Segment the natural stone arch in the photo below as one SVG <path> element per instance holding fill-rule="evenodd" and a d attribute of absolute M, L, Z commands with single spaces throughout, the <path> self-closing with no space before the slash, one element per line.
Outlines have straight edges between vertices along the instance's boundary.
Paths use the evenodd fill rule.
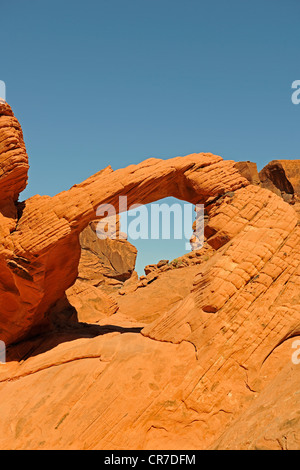
<path fill-rule="evenodd" d="M 159 194 L 169 194 L 193 202 L 205 202 L 208 219 L 206 230 L 208 241 L 215 249 L 214 255 L 199 268 L 190 294 L 176 306 L 143 329 L 136 339 L 147 348 L 155 347 L 155 355 L 143 356 L 141 360 L 156 362 L 159 349 L 172 348 L 172 357 L 168 354 L 165 370 L 177 379 L 175 384 L 166 376 L 155 400 L 144 403 L 141 389 L 133 385 L 140 393 L 134 396 L 134 403 L 142 403 L 142 407 L 128 410 L 121 392 L 118 372 L 115 367 L 101 377 L 109 376 L 108 388 L 97 387 L 93 402 L 85 400 L 80 412 L 75 413 L 68 429 L 77 429 L 78 433 L 71 443 L 84 441 L 87 447 L 106 446 L 115 436 L 115 429 L 111 430 L 111 401 L 113 396 L 113 407 L 126 406 L 126 420 L 118 420 L 118 447 L 139 443 L 161 445 L 162 433 L 154 440 L 144 441 L 152 424 L 167 423 L 167 443 L 192 442 L 198 449 L 212 446 L 216 437 L 225 432 L 232 419 L 239 418 L 255 397 L 264 390 L 268 393 L 274 389 L 281 392 L 268 405 L 268 415 L 274 404 L 278 407 L 287 403 L 286 398 L 297 385 L 298 373 L 291 373 L 287 338 L 291 338 L 300 332 L 300 255 L 299 246 L 300 228 L 295 210 L 269 190 L 248 184 L 233 168 L 233 164 L 206 153 L 168 160 L 152 160 L 114 172 L 109 168 L 53 198 L 35 196 L 22 205 L 15 202 L 15 190 L 2 199 L 0 218 L 0 292 L 1 328 L 7 342 L 16 341 L 46 323 L 47 312 L 76 276 L 76 265 L 80 252 L 78 235 L 90 219 L 94 219 L 97 205 L 104 202 L 114 203 L 120 194 L 128 194 L 131 201 L 143 203 L 154 201 Z M 8 171 L 24 173 L 24 167 L 18 160 L 18 152 L 24 156 L 19 132 L 13 141 L 9 139 L 9 124 L 0 117 L 0 128 L 4 125 L 0 161 L 4 180 Z M 92 416 L 88 431 L 82 434 L 87 425 L 77 418 L 87 414 L 99 401 L 99 390 L 103 391 L 101 420 L 106 426 L 99 428 L 98 416 Z M 126 364 L 130 371 L 140 364 L 139 347 L 127 362 L 121 354 L 120 370 Z M 63 348 L 63 360 L 82 357 L 86 346 L 80 343 L 73 356 L 66 356 Z M 162 407 L 161 389 L 168 391 L 165 397 L 174 399 L 175 407 Z M 264 399 L 254 413 L 256 423 L 259 412 L 266 409 Z M 64 428 L 59 438 L 70 445 L 69 435 Z M 286 350 L 287 357 L 277 356 L 281 343 Z M 25 374 L 32 374 L 32 362 L 25 366 Z M 236 436 L 229 433 L 226 445 L 230 446 Z M 172 369 L 172 358 L 180 353 L 180 359 Z M 136 417 L 143 415 L 143 426 L 137 426 Z M 243 446 L 249 446 L 249 433 L 247 429 Z M 118 352 L 127 346 L 127 340 L 118 344 Z M 18 364 L 15 379 L 24 374 Z M 290 384 L 281 397 L 282 383 Z M 102 357 L 97 346 L 92 357 Z M 244 414 L 241 421 L 248 423 L 249 415 Z M 58 438 L 56 425 L 54 436 L 55 446 Z M 41 371 L 41 361 L 36 361 L 37 370 Z M 279 369 L 285 374 L 276 379 Z M 188 366 L 182 375 L 183 364 Z M 280 433 L 287 429 L 285 423 Z M 149 415 L 145 420 L 144 409 Z"/>
<path fill-rule="evenodd" d="M 206 264 L 195 279 L 193 290 L 179 308 L 145 328 L 143 334 L 155 339 L 173 342 L 189 341 L 197 348 L 201 347 L 201 339 L 205 326 L 205 334 L 212 337 L 216 336 L 216 324 L 234 316 L 235 308 L 241 312 L 242 319 L 256 308 L 248 305 L 251 288 L 250 280 L 259 274 L 265 282 L 275 282 L 268 270 L 269 263 L 276 263 L 284 273 L 288 259 L 282 259 L 285 242 L 293 248 L 285 251 L 290 253 L 291 264 L 298 257 L 297 244 L 298 237 L 297 217 L 293 209 L 270 191 L 253 186 L 239 174 L 232 161 L 223 161 L 221 157 L 203 153 L 173 158 L 168 160 L 150 159 L 138 164 L 114 171 L 109 167 L 70 189 L 53 197 L 34 196 L 21 205 L 15 202 L 15 195 L 2 204 L 1 221 L 0 281 L 1 329 L 1 339 L 8 344 L 35 332 L 48 325 L 48 314 L 52 306 L 64 296 L 64 292 L 75 282 L 80 254 L 79 235 L 91 220 L 95 219 L 97 207 L 104 203 L 117 204 L 120 195 L 128 196 L 128 205 L 135 203 L 145 204 L 169 196 L 193 203 L 205 203 L 209 218 L 206 230 L 208 241 L 217 251 L 216 256 Z M 289 307 L 278 305 L 266 307 L 265 313 L 272 322 L 283 311 L 289 312 L 281 336 L 275 333 L 262 343 L 259 352 L 253 353 L 253 360 L 257 363 L 268 354 L 285 333 L 297 327 L 299 321 L 297 311 L 289 302 L 290 298 L 283 300 Z M 24 174 L 24 147 L 16 138 L 13 156 L 13 171 Z M 258 336 L 264 330 L 258 318 L 254 318 L 253 326 Z M 251 350 L 251 345 L 240 340 L 238 348 Z M 254 283 L 259 292 L 264 288 L 259 279 Z M 209 359 L 206 348 L 203 353 L 207 360 L 215 361 L 215 356 Z M 226 335 L 219 338 L 220 349 L 224 339 Z M 23 160 L 18 164 L 19 150 Z M 5 134 L 9 133 L 9 127 L 5 127 Z M 290 277 L 294 275 L 290 266 Z"/>
<path fill-rule="evenodd" d="M 234 167 L 234 162 L 224 161 L 221 157 L 205 153 L 163 160 L 151 158 L 139 164 L 114 171 L 109 167 L 68 190 L 53 197 L 43 196 L 35 196 L 20 204 L 16 204 L 15 191 L 10 199 L 5 199 L 5 209 L 9 203 L 15 212 L 8 217 L 3 209 L 2 214 L 8 227 L 1 240 L 0 262 L 1 266 L 0 289 L 1 318 L 0 323 L 2 339 L 9 343 L 20 339 L 48 322 L 47 315 L 50 308 L 63 296 L 65 291 L 75 282 L 80 254 L 79 235 L 90 221 L 95 219 L 97 207 L 101 204 L 110 203 L 116 207 L 120 195 L 128 197 L 128 205 L 137 204 L 145 204 L 170 196 L 193 203 L 203 203 L 210 198 L 214 199 L 227 192 L 236 190 L 249 184 Z M 1 117 L 5 116 L 5 132 L 8 137 L 9 151 L 12 143 L 16 147 L 13 152 L 14 167 L 7 170 L 12 181 L 15 174 L 18 181 L 17 188 L 24 188 L 26 184 L 28 164 L 24 160 L 24 145 L 20 129 L 18 141 L 15 131 L 17 123 L 8 105 L 2 105 Z M 7 122 L 7 114 L 11 116 L 11 121 Z M 20 173 L 24 181 L 20 181 Z"/>

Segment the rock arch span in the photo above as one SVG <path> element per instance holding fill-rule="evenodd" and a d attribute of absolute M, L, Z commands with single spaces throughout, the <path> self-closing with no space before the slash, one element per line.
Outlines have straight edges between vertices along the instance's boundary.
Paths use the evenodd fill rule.
<path fill-rule="evenodd" d="M 135 386 L 135 404 L 125 420 L 118 420 L 118 447 L 144 446 L 145 442 L 152 448 L 160 448 L 163 434 L 147 435 L 150 428 L 161 430 L 161 422 L 166 426 L 166 445 L 191 442 L 195 448 L 208 448 L 222 432 L 222 447 L 231 446 L 233 439 L 227 428 L 234 419 L 242 416 L 242 423 L 248 423 L 253 413 L 249 404 L 253 401 L 255 422 L 266 406 L 255 408 L 257 396 L 263 391 L 267 394 L 275 388 L 281 395 L 282 383 L 286 386 L 286 396 L 291 396 L 299 378 L 299 370 L 291 363 L 286 338 L 292 338 L 300 329 L 300 229 L 296 211 L 278 196 L 267 189 L 249 184 L 235 169 L 234 164 L 211 154 L 195 154 L 168 160 L 153 159 L 115 171 L 108 167 L 80 184 L 51 198 L 36 196 L 22 203 L 17 203 L 17 194 L 26 185 L 28 164 L 21 129 L 7 104 L 0 104 L 0 323 L 2 339 L 9 343 L 15 342 L 47 325 L 47 315 L 52 306 L 75 280 L 80 252 L 78 236 L 90 220 L 94 219 L 97 206 L 102 203 L 115 203 L 119 195 L 127 195 L 130 203 L 147 203 L 169 195 L 195 203 L 205 203 L 208 218 L 206 229 L 207 242 L 215 250 L 213 256 L 199 266 L 190 295 L 145 327 L 137 337 L 138 344 L 154 349 L 155 356 L 143 357 L 149 367 L 159 350 L 168 350 L 166 364 L 176 360 L 174 371 L 160 383 L 175 406 L 162 408 L 160 388 L 155 399 L 148 399 L 146 420 L 144 398 L 152 395 Z M 100 388 L 103 408 L 101 416 L 102 428 L 93 416 L 87 433 L 80 417 L 88 414 L 85 407 L 70 420 L 69 430 L 78 429 L 77 441 L 91 448 L 101 445 L 105 448 L 115 436 L 115 428 L 111 431 L 111 398 L 122 411 L 125 400 L 115 376 L 125 363 L 121 353 L 121 363 L 104 376 L 109 376 L 109 388 Z M 277 394 L 265 413 L 271 416 L 272 406 L 284 408 L 283 417 L 288 415 L 287 400 Z M 127 364 L 130 369 L 139 363 L 140 347 Z M 61 439 L 70 445 L 70 434 L 62 427 Z M 242 447 L 249 447 L 249 432 L 247 428 Z M 277 346 L 283 344 L 288 356 L 282 357 Z M 258 426 L 259 436 L 253 440 L 253 447 L 264 431 Z M 99 403 L 98 389 L 91 404 Z M 57 444 L 57 428 L 53 440 Z M 144 408 L 136 411 L 141 402 Z M 176 354 L 182 354 L 178 363 Z M 248 407 L 250 415 L 244 412 Z"/>
<path fill-rule="evenodd" d="M 234 167 L 232 161 L 223 161 L 221 157 L 206 153 L 196 154 L 164 160 L 151 158 L 139 164 L 114 171 L 108 167 L 83 182 L 53 197 L 35 196 L 20 204 L 16 203 L 16 195 L 26 186 L 28 162 L 20 127 L 8 104 L 1 104 L 2 139 L 1 158 L 3 172 L 1 178 L 2 187 L 6 190 L 2 197 L 2 213 L 7 229 L 1 241 L 0 263 L 1 267 L 0 288 L 1 316 L 0 322 L 1 336 L 6 342 L 16 341 L 46 322 L 48 310 L 64 293 L 76 279 L 80 250 L 78 235 L 96 215 L 96 209 L 100 204 L 109 203 L 117 207 L 119 195 L 127 196 L 129 205 L 136 203 L 145 204 L 170 196 L 193 203 L 205 202 L 209 197 L 214 198 L 229 191 L 233 191 L 248 184 Z M 15 186 L 15 190 L 9 193 L 5 183 L 8 179 L 10 188 Z M 5 217 L 10 206 L 10 217 Z"/>
<path fill-rule="evenodd" d="M 216 251 L 215 256 L 199 270 L 191 293 L 180 306 L 144 329 L 143 334 L 156 339 L 173 342 L 189 341 L 201 349 L 203 333 L 214 342 L 216 325 L 220 321 L 227 322 L 230 331 L 230 317 L 244 324 L 250 315 L 262 336 L 264 328 L 255 307 L 259 298 L 264 298 L 264 315 L 274 317 L 274 309 L 286 313 L 282 336 L 297 327 L 299 321 L 294 293 L 283 300 L 281 294 L 277 304 L 269 293 L 286 278 L 296 278 L 294 263 L 299 257 L 297 216 L 294 209 L 268 190 L 253 186 L 237 171 L 233 161 L 224 161 L 221 157 L 206 153 L 195 154 L 163 160 L 152 158 L 138 164 L 114 171 L 108 167 L 68 190 L 51 197 L 37 195 L 22 203 L 17 203 L 17 193 L 26 186 L 28 161 L 20 125 L 7 104 L 0 104 L 0 160 L 2 171 L 0 178 L 1 192 L 0 304 L 1 312 L 0 321 L 1 337 L 8 345 L 48 326 L 50 309 L 76 280 L 80 253 L 79 235 L 94 217 L 99 204 L 109 203 L 117 207 L 119 195 L 127 196 L 129 205 L 136 203 L 145 204 L 170 196 L 193 203 L 205 203 L 209 219 L 206 229 L 207 240 Z M 272 332 L 266 342 L 262 341 L 260 353 L 264 358 L 281 339 Z M 218 332 L 220 346 L 228 335 Z"/>

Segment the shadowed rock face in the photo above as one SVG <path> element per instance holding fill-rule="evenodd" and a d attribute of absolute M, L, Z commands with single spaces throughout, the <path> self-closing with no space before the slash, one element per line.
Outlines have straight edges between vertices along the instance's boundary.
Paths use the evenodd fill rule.
<path fill-rule="evenodd" d="M 294 193 L 294 189 L 291 183 L 288 178 L 283 166 L 281 162 L 272 162 L 267 165 L 260 173 L 260 179 L 262 186 L 275 192 L 276 188 L 279 192 L 279 196 L 284 193 L 291 195 L 295 194 Z"/>
<path fill-rule="evenodd" d="M 96 322 L 104 316 L 111 315 L 118 310 L 118 305 L 113 295 L 123 286 L 124 282 L 137 275 L 134 270 L 137 253 L 137 249 L 125 239 L 119 239 L 119 220 L 117 226 L 117 230 L 114 235 L 115 239 L 99 239 L 96 233 L 97 221 L 92 221 L 80 235 L 81 257 L 79 263 L 78 277 L 74 285 L 67 290 L 67 297 L 71 305 L 76 308 L 78 321 Z"/>
<path fill-rule="evenodd" d="M 256 164 L 252 162 L 238 162 L 234 165 L 238 170 L 251 184 L 258 185 L 273 192 L 284 199 L 285 201 L 294 206 L 296 211 L 300 216 L 300 160 L 274 160 L 269 163 L 258 173 Z"/>
<path fill-rule="evenodd" d="M 290 194 L 296 194 L 300 195 L 300 160 L 275 160 L 267 164 L 260 172 L 259 175 L 262 184 L 267 186 L 270 182 L 283 193 Z"/>
<path fill-rule="evenodd" d="M 300 395 L 293 392 L 299 376 L 299 366 L 291 362 L 292 342 L 300 336 L 300 229 L 295 209 L 273 192 L 251 183 L 241 175 L 235 163 L 210 154 L 193 154 L 168 160 L 151 159 L 116 171 L 106 168 L 82 183 L 52 198 L 36 196 L 24 202 L 20 210 L 13 191 L 5 203 L 13 212 L 2 212 L 0 264 L 0 324 L 2 339 L 13 344 L 7 351 L 7 364 L 0 368 L 0 448 L 137 449 L 275 448 L 299 448 L 300 421 L 295 409 L 299 409 Z M 87 281 L 88 264 L 101 263 L 101 251 L 85 263 L 81 255 L 80 235 L 95 217 L 97 206 L 103 203 L 117 204 L 119 195 L 128 195 L 128 204 L 147 203 L 170 196 L 191 202 L 206 204 L 205 244 L 202 250 L 172 262 L 149 266 L 145 278 L 123 277 L 131 263 L 114 263 L 113 273 L 104 265 L 104 275 L 92 277 L 90 285 L 96 300 L 100 283 L 109 299 L 103 297 L 103 312 L 99 321 L 91 314 L 92 325 L 74 323 L 49 331 L 48 313 L 80 281 Z M 81 237 L 82 248 L 92 246 L 95 240 L 86 231 Z M 114 294 L 104 289 L 113 289 L 114 282 L 121 282 Z M 77 285 L 78 290 L 72 293 L 74 300 L 82 287 Z M 287 177 L 294 189 L 298 183 Z M 32 339 L 33 332 L 41 333 Z"/>

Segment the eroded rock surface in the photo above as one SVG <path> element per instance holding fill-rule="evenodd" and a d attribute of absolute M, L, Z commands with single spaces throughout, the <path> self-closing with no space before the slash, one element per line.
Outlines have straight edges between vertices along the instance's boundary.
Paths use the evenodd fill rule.
<path fill-rule="evenodd" d="M 284 199 L 288 203 L 294 206 L 294 208 L 300 217 L 300 160 L 274 160 L 269 163 L 258 173 L 256 164 L 252 162 L 238 162 L 234 165 L 238 170 L 251 184 L 258 185 L 264 188 L 268 189 Z"/>
<path fill-rule="evenodd" d="M 84 229 L 79 238 L 81 249 L 81 254 L 79 265 L 78 276 L 74 285 L 67 290 L 67 297 L 71 305 L 75 307 L 77 312 L 77 317 L 79 321 L 96 322 L 105 316 L 114 314 L 118 309 L 118 304 L 114 298 L 116 293 L 123 286 L 125 281 L 129 280 L 136 274 L 134 270 L 137 253 L 136 248 L 124 238 L 119 238 L 119 221 L 117 222 L 115 238 L 100 239 L 97 235 L 97 221 L 93 221 Z"/>
<path fill-rule="evenodd" d="M 167 160 L 152 159 L 117 171 L 107 168 L 82 183 L 52 198 L 36 196 L 25 201 L 20 212 L 14 191 L 5 201 L 16 213 L 2 212 L 4 230 L 1 234 L 0 269 L 0 325 L 2 338 L 8 343 L 7 364 L 0 366 L 0 449 L 116 449 L 299 448 L 300 433 L 298 380 L 300 364 L 292 364 L 293 342 L 300 339 L 300 228 L 295 208 L 274 192 L 250 182 L 241 175 L 235 163 L 210 154 L 194 154 Z M 134 251 L 125 243 L 120 250 L 108 242 L 104 249 L 89 250 L 95 242 L 88 223 L 95 220 L 97 206 L 103 202 L 117 205 L 119 195 L 128 195 L 128 204 L 147 203 L 169 196 L 205 205 L 205 245 L 202 251 L 147 267 L 144 278 L 138 278 L 134 271 Z M 58 323 L 50 328 L 49 312 L 55 307 L 59 318 L 59 304 L 67 301 L 65 294 L 71 288 L 70 300 L 85 299 L 77 310 L 83 309 L 83 320 Z M 110 249 L 113 262 L 109 267 L 101 256 Z M 93 296 L 99 312 L 90 312 Z M 100 291 L 107 295 L 99 308 Z"/>
<path fill-rule="evenodd" d="M 117 208 L 120 196 L 128 196 L 128 207 L 135 203 L 145 204 L 169 196 L 195 203 L 204 202 L 210 197 L 217 198 L 221 195 L 249 184 L 238 172 L 231 161 L 223 161 L 221 157 L 210 154 L 194 154 L 184 157 L 179 157 L 168 160 L 150 159 L 139 164 L 115 171 L 108 167 L 85 181 L 53 197 L 43 196 L 35 196 L 25 201 L 21 215 L 13 232 L 2 238 L 0 249 L 0 271 L 3 276 L 0 280 L 0 298 L 2 306 L 2 315 L 0 319 L 0 327 L 3 339 L 7 344 L 39 331 L 48 324 L 49 311 L 56 302 L 64 296 L 66 290 L 73 285 L 77 277 L 81 249 L 79 241 L 79 235 L 91 220 L 95 220 L 97 207 L 101 204 L 111 204 Z"/>

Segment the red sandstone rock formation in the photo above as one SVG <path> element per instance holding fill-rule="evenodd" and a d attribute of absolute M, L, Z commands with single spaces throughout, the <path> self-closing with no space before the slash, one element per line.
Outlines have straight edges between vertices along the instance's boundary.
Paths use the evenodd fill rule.
<path fill-rule="evenodd" d="M 48 320 L 47 316 L 52 306 L 63 297 L 65 292 L 76 281 L 80 254 L 79 235 L 91 220 L 95 219 L 97 207 L 101 204 L 109 203 L 117 207 L 119 195 L 128 195 L 128 207 L 135 203 L 148 203 L 170 195 L 193 203 L 204 202 L 210 197 L 214 198 L 249 184 L 238 172 L 231 161 L 223 161 L 221 157 L 208 154 L 194 154 L 186 157 L 179 157 L 168 160 L 150 159 L 138 165 L 134 165 L 115 171 L 110 168 L 106 168 L 82 183 L 74 186 L 69 190 L 52 197 L 42 196 L 34 196 L 26 201 L 13 232 L 2 238 L 0 252 L 0 270 L 3 276 L 0 286 L 0 300 L 3 307 L 0 322 L 3 340 L 7 343 L 14 342 L 47 326 Z"/>
<path fill-rule="evenodd" d="M 1 166 L 0 175 L 0 195 L 1 207 L 4 203 L 8 204 L 12 201 L 15 202 L 18 198 L 19 193 L 25 189 L 27 181 L 27 173 L 29 168 L 27 155 L 23 139 L 23 135 L 21 127 L 18 121 L 14 116 L 10 106 L 6 103 L 0 102 L 0 162 Z"/>
<path fill-rule="evenodd" d="M 285 194 L 287 195 L 300 194 L 300 160 L 273 160 L 260 171 L 259 176 L 262 186 L 268 189 L 272 190 L 280 195 Z"/>
<path fill-rule="evenodd" d="M 243 176 L 252 184 L 256 185 L 260 185 L 260 180 L 258 172 L 256 163 L 248 161 L 243 161 L 245 162 L 238 162 L 234 165 Z"/>
<path fill-rule="evenodd" d="M 299 222 L 294 208 L 273 192 L 251 183 L 241 176 L 234 163 L 210 154 L 194 154 L 169 160 L 152 159 L 117 171 L 107 168 L 80 184 L 52 198 L 35 196 L 21 205 L 16 202 L 17 189 L 5 193 L 2 220 L 0 263 L 0 317 L 1 339 L 13 344 L 7 350 L 7 364 L 0 367 L 0 449 L 112 449 L 299 448 L 300 430 L 298 382 L 300 366 L 291 362 L 292 342 L 300 336 L 300 275 Z M 77 323 L 61 324 L 54 331 L 49 329 L 49 315 L 65 299 L 65 292 L 76 281 L 81 251 L 79 235 L 94 217 L 99 203 L 117 203 L 118 195 L 127 195 L 130 203 L 147 203 L 170 195 L 194 203 L 205 203 L 206 219 L 204 252 L 181 258 L 180 263 L 165 263 L 150 267 L 144 279 L 130 277 L 117 289 L 114 298 L 118 305 L 118 312 L 91 325 Z M 20 163 L 13 163 L 17 176 L 24 163 L 24 146 L 20 144 Z M 91 279 L 90 287 L 99 288 L 97 278 L 106 289 L 105 274 Z M 88 269 L 82 265 L 78 272 Z M 99 261 L 92 256 L 92 264 Z"/>
<path fill-rule="evenodd" d="M 300 160 L 274 160 L 269 163 L 258 173 L 256 164 L 252 162 L 236 162 L 235 167 L 251 184 L 258 185 L 264 188 L 268 189 L 284 199 L 285 201 L 294 206 L 296 211 L 300 216 Z"/>
<path fill-rule="evenodd" d="M 118 305 L 114 298 L 115 293 L 123 286 L 124 282 L 130 279 L 134 272 L 137 251 L 135 247 L 125 239 L 119 239 L 119 223 L 113 239 L 99 239 L 96 234 L 97 222 L 95 221 L 90 223 L 86 229 L 80 234 L 81 257 L 79 263 L 78 277 L 74 285 L 67 290 L 67 296 L 70 304 L 74 306 L 77 312 L 77 317 L 79 321 L 83 321 L 96 322 L 104 316 L 110 315 L 114 313 L 118 310 Z"/>

